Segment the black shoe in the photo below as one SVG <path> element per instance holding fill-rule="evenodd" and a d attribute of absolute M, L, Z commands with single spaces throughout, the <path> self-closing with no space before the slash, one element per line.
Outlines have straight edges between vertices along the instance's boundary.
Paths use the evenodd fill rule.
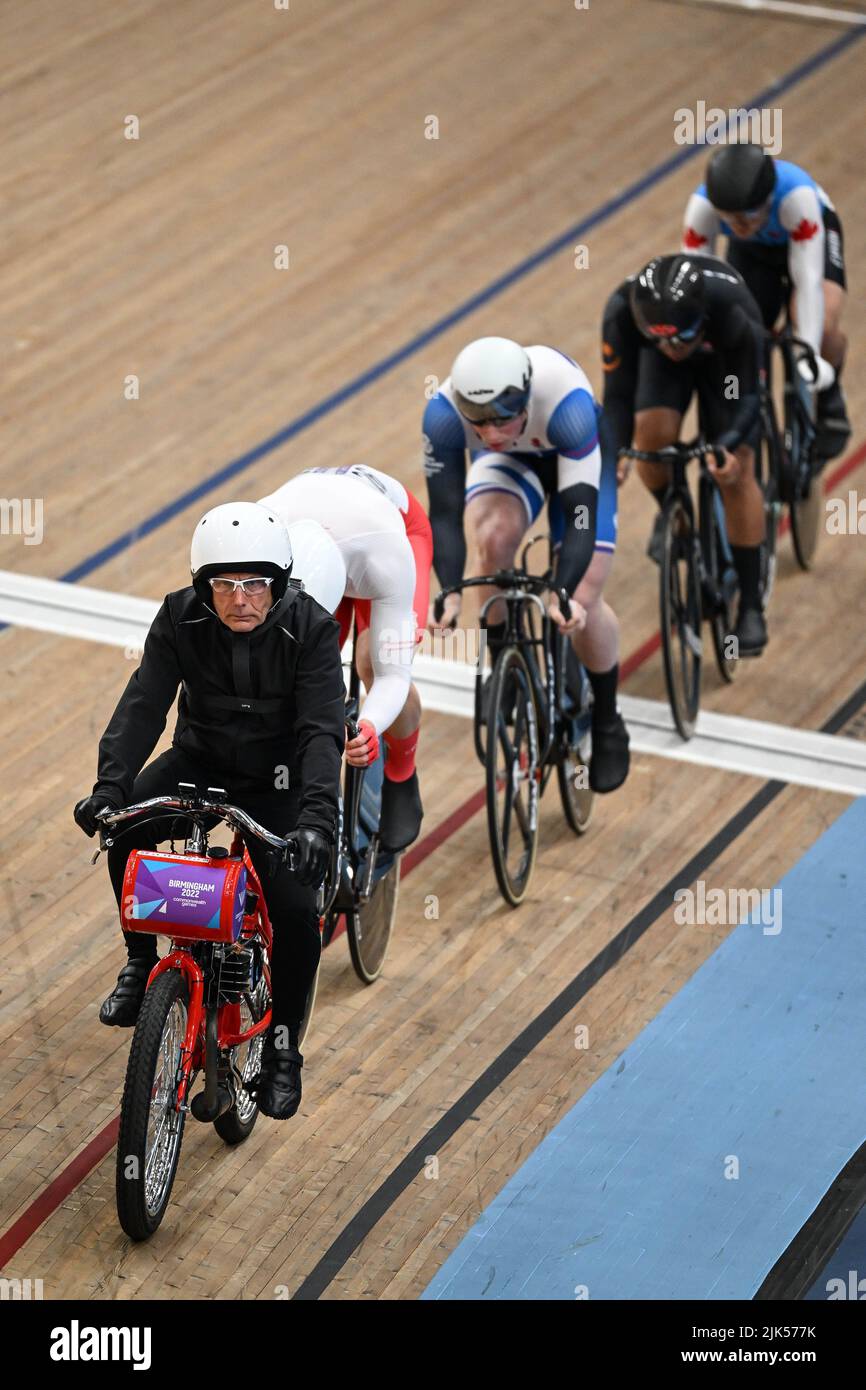
<path fill-rule="evenodd" d="M 838 456 L 846 447 L 852 432 L 843 391 L 838 378 L 829 388 L 818 393 L 815 450 L 822 461 Z"/>
<path fill-rule="evenodd" d="M 663 554 L 664 515 L 660 510 L 654 519 L 653 528 L 647 546 L 646 555 L 661 567 Z"/>
<path fill-rule="evenodd" d="M 750 606 L 746 607 L 741 606 L 734 634 L 738 645 L 737 649 L 739 657 L 756 657 L 761 655 L 768 641 L 767 627 L 763 612 L 759 607 Z"/>
<path fill-rule="evenodd" d="M 618 712 L 615 720 L 608 723 L 592 722 L 592 750 L 590 764 L 590 788 L 597 793 L 608 793 L 618 788 L 626 779 L 630 766 L 629 737 L 625 723 Z"/>
<path fill-rule="evenodd" d="M 380 841 L 383 848 L 395 853 L 408 847 L 417 839 L 423 817 L 423 808 L 420 796 L 417 772 L 413 772 L 412 776 L 400 782 L 391 781 L 386 774 L 383 780 L 383 786 L 379 828 Z"/>
<path fill-rule="evenodd" d="M 292 1117 L 298 1110 L 302 1096 L 301 1071 L 303 1057 L 296 1046 L 278 1049 L 274 1044 L 273 1037 L 270 1032 L 264 1041 L 259 1074 L 244 1087 L 255 1101 L 261 1113 L 276 1120 L 285 1120 Z"/>
<path fill-rule="evenodd" d="M 155 958 L 131 958 L 120 971 L 115 988 L 102 1004 L 99 1014 L 99 1021 L 108 1026 L 131 1027 L 137 1020 L 146 989 L 148 977 L 157 962 Z"/>

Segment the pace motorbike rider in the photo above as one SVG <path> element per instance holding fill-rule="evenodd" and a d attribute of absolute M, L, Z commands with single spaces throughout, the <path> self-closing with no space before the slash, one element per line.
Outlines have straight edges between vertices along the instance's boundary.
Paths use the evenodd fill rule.
<path fill-rule="evenodd" d="M 274 864 L 263 844 L 251 836 L 248 848 L 265 893 L 274 933 L 272 967 L 272 1023 L 262 1050 L 261 1070 L 253 1088 L 261 1112 L 279 1120 L 294 1115 L 301 1100 L 299 1029 L 321 952 L 315 892 L 324 877 L 336 828 L 344 728 L 344 685 L 336 621 L 309 594 L 288 583 L 294 562 L 289 531 L 271 509 L 256 503 L 236 502 L 212 508 L 197 525 L 191 547 L 192 586 L 168 593 L 149 630 L 140 667 L 133 673 L 100 741 L 97 780 L 91 795 L 75 805 L 75 820 L 89 836 L 97 832 L 97 812 L 176 792 L 179 781 L 225 788 L 227 798 L 268 829 L 291 840 L 297 870 Z M 137 1019 L 149 975 L 157 959 L 155 935 L 131 933 L 125 937 L 128 959 L 99 1015 L 106 1025 L 131 1026 Z M 139 818 L 121 825 L 108 852 L 109 875 L 120 907 L 124 869 L 131 849 L 152 849 L 176 832 L 177 816 L 163 816 L 144 825 Z M 178 716 L 171 747 L 144 767 L 161 735 L 179 686 Z"/>

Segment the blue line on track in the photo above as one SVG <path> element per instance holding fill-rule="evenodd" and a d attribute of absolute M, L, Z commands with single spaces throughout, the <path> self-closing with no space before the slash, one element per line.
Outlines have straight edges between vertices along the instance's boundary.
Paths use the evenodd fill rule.
<path fill-rule="evenodd" d="M 185 510 L 352 399 L 437 338 L 579 238 L 635 201 L 660 181 L 705 150 L 706 146 L 692 145 L 684 147 L 548 243 L 394 351 L 307 410 L 284 427 L 160 509 L 61 576 L 63 581 L 78 582 Z M 745 104 L 749 107 L 763 107 L 793 86 L 807 78 L 864 36 L 859 28 L 839 37 L 771 84 Z"/>

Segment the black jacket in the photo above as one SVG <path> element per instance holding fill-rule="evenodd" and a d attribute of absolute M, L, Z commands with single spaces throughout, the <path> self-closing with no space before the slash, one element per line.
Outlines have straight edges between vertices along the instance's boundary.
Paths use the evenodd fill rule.
<path fill-rule="evenodd" d="M 301 793 L 298 824 L 334 838 L 344 735 L 344 687 L 337 624 L 315 600 L 292 585 L 259 626 L 246 633 L 233 633 L 189 587 L 167 595 L 149 630 L 140 667 L 133 673 L 100 742 L 96 791 L 109 790 L 128 805 L 135 778 L 149 757 L 165 727 L 167 714 L 181 685 L 173 744 L 207 766 L 212 785 L 272 791 L 284 785 Z"/>

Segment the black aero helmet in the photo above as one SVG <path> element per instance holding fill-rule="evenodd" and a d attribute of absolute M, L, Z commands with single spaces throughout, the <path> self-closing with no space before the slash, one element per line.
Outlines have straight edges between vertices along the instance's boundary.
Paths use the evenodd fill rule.
<path fill-rule="evenodd" d="M 776 181 L 776 172 L 773 159 L 760 145 L 743 143 L 724 146 L 716 150 L 708 162 L 705 181 L 708 199 L 715 208 L 721 211 L 738 212 L 760 208 L 772 194 Z"/>
<path fill-rule="evenodd" d="M 706 312 L 706 295 L 703 274 L 690 255 L 675 254 L 653 258 L 632 281 L 630 291 L 630 305 L 635 324 L 643 336 L 654 342 L 668 341 L 677 344 L 692 342 L 703 329 Z"/>

